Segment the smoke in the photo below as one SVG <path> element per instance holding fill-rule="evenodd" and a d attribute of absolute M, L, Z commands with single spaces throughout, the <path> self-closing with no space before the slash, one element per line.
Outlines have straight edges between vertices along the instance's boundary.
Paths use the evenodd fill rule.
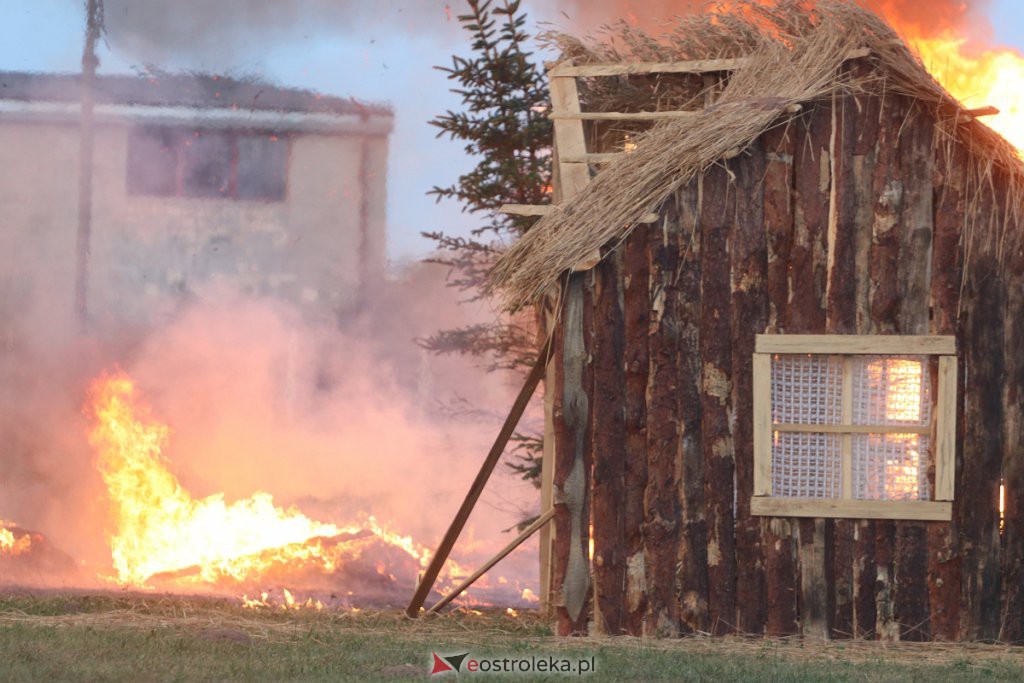
<path fill-rule="evenodd" d="M 263 0 L 176 0 L 105 0 L 105 15 L 108 37 L 113 46 L 144 62 L 165 62 L 171 59 L 184 59 L 196 63 L 222 64 L 257 59 L 273 44 L 295 41 L 308 42 L 326 36 L 359 40 L 365 44 L 384 39 L 395 33 L 420 36 L 439 41 L 451 38 L 458 30 L 451 5 L 459 5 L 458 0 L 377 0 L 371 2 L 348 0 L 289 0 L 285 2 L 267 2 Z"/>
<path fill-rule="evenodd" d="M 5 391 L 0 392 L 0 517 L 41 532 L 86 566 L 76 583 L 103 586 L 95 576 L 109 566 L 109 503 L 85 439 L 89 425 L 82 409 L 89 380 L 107 368 L 120 367 L 136 380 L 140 397 L 172 431 L 166 455 L 171 470 L 195 499 L 222 491 L 229 501 L 245 498 L 260 490 L 272 494 L 279 505 L 295 505 L 312 518 L 345 526 L 373 515 L 381 525 L 430 547 L 439 540 L 475 474 L 515 390 L 513 377 L 484 373 L 463 357 L 437 358 L 418 348 L 413 339 L 445 326 L 472 323 L 488 313 L 459 305 L 437 267 L 415 264 L 381 285 L 369 311 L 339 327 L 334 319 L 313 317 L 278 299 L 252 297 L 222 283 L 201 287 L 177 313 L 143 331 L 83 340 L 76 337 L 37 348 L 28 342 L 4 353 Z M 453 557 L 472 566 L 507 541 L 503 531 L 536 509 L 535 490 L 502 470 L 494 476 Z M 536 561 L 528 549 L 501 568 L 506 576 L 525 585 L 536 583 Z M 449 401 L 457 396 L 471 411 L 452 410 Z"/>

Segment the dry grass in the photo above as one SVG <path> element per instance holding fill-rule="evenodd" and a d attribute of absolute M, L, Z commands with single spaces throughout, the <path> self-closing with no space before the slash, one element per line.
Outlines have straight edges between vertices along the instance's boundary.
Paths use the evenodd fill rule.
<path fill-rule="evenodd" d="M 1019 679 L 1024 676 L 1024 649 L 997 645 L 922 643 L 891 644 L 853 641 L 807 642 L 799 638 L 691 637 L 659 640 L 643 638 L 554 638 L 546 622 L 530 612 L 512 616 L 501 610 L 450 612 L 439 617 L 411 620 L 398 611 L 321 611 L 245 610 L 232 600 L 129 594 L 0 595 L 0 649 L 4 680 L 377 680 L 383 678 L 426 677 L 432 652 L 471 652 L 475 656 L 595 657 L 598 665 L 596 680 L 958 680 Z"/>
<path fill-rule="evenodd" d="M 752 2 L 740 2 L 727 12 L 711 12 L 680 18 L 673 30 L 656 38 L 620 24 L 600 39 L 585 41 L 562 34 L 548 34 L 546 39 L 561 49 L 565 58 L 580 63 L 654 61 L 745 56 L 748 61 L 732 73 L 714 104 L 700 110 L 694 118 L 664 120 L 636 138 L 637 149 L 608 165 L 578 197 L 542 219 L 498 261 L 491 275 L 491 289 L 499 292 L 507 309 L 515 310 L 538 299 L 564 273 L 596 250 L 620 243 L 644 215 L 656 210 L 670 194 L 724 159 L 734 157 L 765 131 L 791 122 L 807 104 L 845 94 L 899 94 L 915 98 L 936 119 L 937 145 L 954 139 L 965 144 L 970 152 L 968 175 L 973 187 L 991 185 L 994 168 L 1011 174 L 1005 216 L 990 224 L 1004 226 L 1021 211 L 1024 170 L 1014 148 L 981 122 L 958 123 L 962 108 L 931 76 L 919 59 L 880 17 L 854 3 L 840 0 L 820 0 L 811 12 L 802 0 L 786 0 L 771 8 Z M 631 76 L 583 81 L 583 93 L 589 109 L 655 109 L 676 101 L 663 83 L 654 89 L 656 101 L 635 102 L 640 90 L 629 87 Z M 853 48 L 868 48 L 870 69 L 841 68 Z M 977 236 L 1002 245 L 1004 233 Z"/>

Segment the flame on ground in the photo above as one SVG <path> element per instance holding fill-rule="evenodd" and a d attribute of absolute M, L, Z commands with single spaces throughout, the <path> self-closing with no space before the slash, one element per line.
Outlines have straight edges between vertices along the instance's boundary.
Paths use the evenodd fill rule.
<path fill-rule="evenodd" d="M 31 549 L 32 543 L 31 535 L 26 532 L 16 533 L 14 529 L 10 528 L 11 525 L 0 519 L 0 556 L 16 556 L 28 553 Z"/>
<path fill-rule="evenodd" d="M 363 525 L 345 528 L 312 520 L 295 509 L 278 508 L 269 494 L 260 492 L 229 504 L 221 493 L 195 500 L 171 472 L 163 455 L 170 433 L 168 426 L 153 418 L 148 408 L 138 402 L 133 381 L 123 374 L 100 377 L 91 388 L 89 411 L 94 419 L 88 440 L 97 453 L 99 470 L 110 494 L 113 531 L 109 539 L 117 582 L 143 588 L 155 578 L 166 577 L 199 585 L 258 577 L 272 567 L 315 567 L 326 574 L 359 557 L 370 542 L 382 542 L 412 558 L 419 568 L 428 560 L 428 552 L 408 538 L 386 531 L 371 518 Z M 396 579 L 378 558 L 373 567 L 383 579 Z M 286 591 L 283 604 L 290 609 L 300 604 Z M 268 601 L 265 596 L 260 600 L 245 598 L 254 606 Z"/>

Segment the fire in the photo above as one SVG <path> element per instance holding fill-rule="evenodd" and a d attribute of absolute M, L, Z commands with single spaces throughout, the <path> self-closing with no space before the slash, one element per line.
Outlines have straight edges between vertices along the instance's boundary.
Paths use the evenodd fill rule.
<path fill-rule="evenodd" d="M 15 556 L 27 553 L 32 548 L 31 535 L 27 533 L 17 536 L 13 530 L 9 528 L 3 520 L 0 520 L 0 556 Z"/>
<path fill-rule="evenodd" d="M 966 39 L 947 32 L 939 38 L 911 38 L 911 43 L 918 51 L 931 72 L 950 93 L 968 107 L 995 106 L 1000 113 L 985 118 L 984 122 L 1002 135 L 1018 149 L 1024 147 L 1024 57 L 1018 51 L 1006 48 L 972 52 Z"/>
<path fill-rule="evenodd" d="M 102 377 L 93 383 L 89 410 L 94 420 L 88 440 L 97 453 L 98 467 L 110 496 L 113 531 L 109 539 L 117 582 L 144 587 L 155 578 L 166 577 L 198 583 L 215 583 L 222 580 L 241 581 L 280 566 L 314 566 L 328 574 L 357 559 L 372 543 L 381 541 L 422 566 L 429 554 L 409 538 L 390 533 L 370 517 L 363 525 L 344 528 L 310 519 L 297 510 L 277 508 L 270 494 L 258 492 L 246 499 L 228 503 L 220 493 L 195 500 L 169 469 L 163 453 L 171 434 L 168 426 L 153 418 L 148 408 L 138 402 L 133 381 L 123 374 Z M 304 605 L 285 590 L 283 604 L 289 609 Z M 265 594 L 261 600 L 243 599 L 254 606 L 268 601 Z M 308 606 L 315 607 L 317 603 L 307 600 Z M 384 575 L 394 582 L 394 575 Z"/>

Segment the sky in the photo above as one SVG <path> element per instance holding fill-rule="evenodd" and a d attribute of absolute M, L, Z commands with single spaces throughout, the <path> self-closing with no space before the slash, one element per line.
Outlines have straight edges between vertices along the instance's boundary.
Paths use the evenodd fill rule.
<path fill-rule="evenodd" d="M 240 76 L 256 76 L 281 85 L 309 88 L 325 93 L 392 104 L 395 112 L 395 129 L 390 141 L 388 200 L 388 254 L 393 263 L 424 257 L 432 244 L 420 236 L 421 231 L 441 230 L 463 235 L 479 224 L 479 219 L 462 212 L 455 202 L 436 203 L 427 193 L 433 186 L 450 184 L 473 165 L 458 142 L 438 137 L 427 121 L 460 103 L 449 90 L 452 84 L 434 66 L 450 64 L 452 54 L 468 55 L 469 45 L 455 17 L 463 9 L 461 0 L 380 0 L 358 4 L 337 0 L 222 0 L 213 4 L 199 0 L 107 0 L 109 38 L 100 51 L 100 74 L 130 73 L 151 64 L 167 70 L 190 69 Z M 81 0 L 0 0 L 0 70 L 69 72 L 79 69 L 84 11 Z M 1024 50 L 1024 4 L 1016 0 L 994 0 L 982 4 L 993 28 L 993 42 Z M 211 18 L 167 29 L 158 40 L 143 40 L 131 32 L 137 28 L 137 9 L 158 6 L 179 13 L 191 5 L 212 13 Z M 558 3 L 526 0 L 523 7 L 532 20 L 565 21 Z M 235 6 L 249 9 L 232 29 L 218 29 L 243 14 L 229 14 Z"/>

